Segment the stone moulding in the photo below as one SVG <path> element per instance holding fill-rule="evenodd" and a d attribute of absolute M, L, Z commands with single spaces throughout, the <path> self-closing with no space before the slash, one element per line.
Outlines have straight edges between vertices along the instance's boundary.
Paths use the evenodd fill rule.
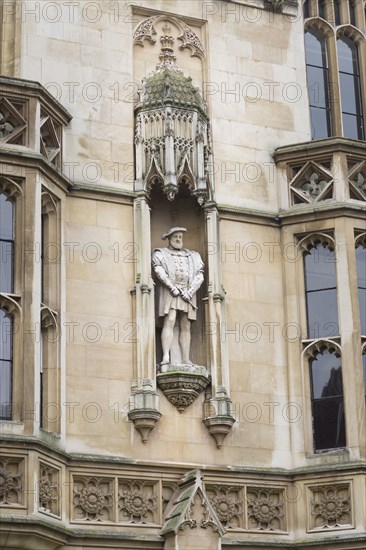
<path fill-rule="evenodd" d="M 207 371 L 204 367 L 196 366 L 177 365 L 169 364 L 164 371 L 157 375 L 157 384 L 167 398 L 178 410 L 181 414 L 187 408 L 210 383 L 210 377 Z"/>

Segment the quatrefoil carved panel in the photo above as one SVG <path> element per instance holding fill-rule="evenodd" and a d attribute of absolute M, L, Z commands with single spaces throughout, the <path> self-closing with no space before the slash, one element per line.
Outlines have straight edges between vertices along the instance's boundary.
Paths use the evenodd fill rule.
<path fill-rule="evenodd" d="M 324 167 L 311 161 L 309 161 L 297 172 L 290 182 L 291 204 L 307 203 L 309 204 L 333 198 L 333 179 L 331 173 L 327 171 Z"/>

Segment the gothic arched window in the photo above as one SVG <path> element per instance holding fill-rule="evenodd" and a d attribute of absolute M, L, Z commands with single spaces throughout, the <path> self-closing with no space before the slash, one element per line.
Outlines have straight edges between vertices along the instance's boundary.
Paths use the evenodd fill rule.
<path fill-rule="evenodd" d="M 361 101 L 360 70 L 359 65 L 357 45 L 348 37 L 342 37 L 337 40 L 338 63 L 339 69 L 339 78 L 342 108 L 343 133 L 344 137 L 361 140 L 364 139 L 364 128 Z"/>
<path fill-rule="evenodd" d="M 307 338 L 313 339 L 325 337 L 339 336 L 337 298 L 337 289 L 335 264 L 336 260 L 334 251 L 329 248 L 326 243 L 318 242 L 308 250 L 304 257 L 306 306 L 307 310 Z"/>
<path fill-rule="evenodd" d="M 322 34 L 308 31 L 305 35 L 306 63 L 311 122 L 312 130 L 312 139 L 319 139 L 331 136 L 331 111 L 329 91 L 329 75 L 326 43 L 326 39 Z"/>
<path fill-rule="evenodd" d="M 3 191 L 0 195 L 0 271 L 1 275 L 0 280 L 0 292 L 11 293 L 13 292 L 14 244 L 14 201 Z"/>

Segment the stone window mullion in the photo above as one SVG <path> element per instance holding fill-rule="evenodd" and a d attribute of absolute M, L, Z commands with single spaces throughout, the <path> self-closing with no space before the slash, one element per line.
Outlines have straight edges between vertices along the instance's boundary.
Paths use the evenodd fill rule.
<path fill-rule="evenodd" d="M 335 234 L 337 257 L 336 265 L 338 286 L 338 307 L 340 332 L 342 348 L 343 382 L 345 411 L 346 419 L 347 446 L 354 449 L 365 446 L 366 437 L 361 428 L 364 424 L 365 406 L 365 399 L 363 391 L 363 372 L 355 367 L 360 363 L 361 350 L 360 343 L 354 320 L 358 318 L 357 274 L 354 247 L 347 244 L 354 242 L 354 228 L 342 218 L 335 220 Z M 347 419 L 357 419 L 357 422 L 347 422 Z"/>
<path fill-rule="evenodd" d="M 330 94 L 330 99 L 332 114 L 332 135 L 337 136 L 342 136 L 343 132 L 342 115 L 340 97 L 338 63 L 336 44 L 336 38 L 334 34 L 327 37 L 327 43 L 329 62 L 329 72 Z"/>

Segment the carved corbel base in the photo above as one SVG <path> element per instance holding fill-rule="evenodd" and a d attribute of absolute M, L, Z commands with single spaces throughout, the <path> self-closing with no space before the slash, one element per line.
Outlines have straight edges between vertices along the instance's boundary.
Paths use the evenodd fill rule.
<path fill-rule="evenodd" d="M 162 416 L 160 412 L 155 409 L 135 409 L 130 411 L 128 415 L 129 419 L 133 422 L 135 427 L 141 435 L 142 441 L 145 443 L 147 440 L 151 431 L 154 429 L 160 418 Z"/>
<path fill-rule="evenodd" d="M 230 431 L 232 426 L 235 422 L 234 418 L 230 416 L 218 416 L 216 417 L 205 418 L 203 421 L 205 425 L 208 429 L 210 434 L 215 440 L 217 447 L 220 449 L 226 436 Z"/>
<path fill-rule="evenodd" d="M 162 415 L 158 410 L 158 396 L 154 390 L 152 382 L 148 379 L 144 379 L 142 384 L 139 388 L 137 384 L 132 386 L 133 391 L 131 397 L 130 410 L 128 414 L 129 419 L 133 422 L 136 429 L 140 432 L 142 440 L 145 444 L 150 433 L 154 428 Z"/>
<path fill-rule="evenodd" d="M 169 401 L 177 408 L 180 413 L 184 411 L 198 396 L 207 386 L 211 380 L 206 369 L 200 366 L 176 365 L 171 364 L 165 367 L 165 371 L 157 375 L 157 384 Z"/>
<path fill-rule="evenodd" d="M 217 395 L 213 398 L 205 402 L 204 407 L 204 417 L 203 422 L 214 439 L 218 448 L 220 449 L 226 436 L 228 434 L 236 420 L 232 415 L 232 404 L 230 399 L 227 395 L 225 388 L 219 387 L 217 391 Z"/>

